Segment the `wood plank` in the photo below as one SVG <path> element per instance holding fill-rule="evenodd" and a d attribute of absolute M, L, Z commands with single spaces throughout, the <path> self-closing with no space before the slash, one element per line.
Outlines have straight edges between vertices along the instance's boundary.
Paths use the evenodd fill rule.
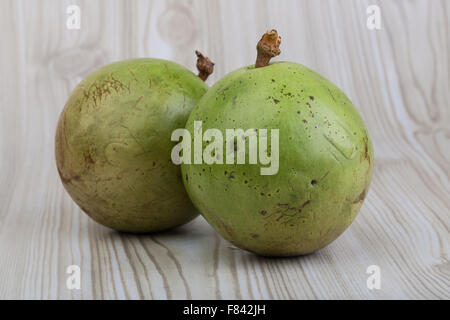
<path fill-rule="evenodd" d="M 0 26 L 2 42 L 0 53 L 0 230 L 0 298 L 61 299 L 353 299 L 450 299 L 449 241 L 450 107 L 450 35 L 449 26 L 450 6 L 447 1 L 276 1 L 272 0 L 232 1 L 76 1 L 82 11 L 81 29 L 77 31 L 66 29 L 68 1 L 45 0 L 38 3 L 8 0 L 0 2 Z M 201 218 L 171 232 L 141 236 L 119 234 L 94 223 L 72 202 L 59 181 L 53 155 L 56 122 L 70 92 L 83 77 L 104 64 L 126 58 L 151 56 L 173 60 L 195 70 L 195 49 L 200 49 L 216 62 L 215 72 L 207 81 L 211 85 L 233 69 L 254 63 L 256 42 L 264 31 L 276 27 L 282 37 L 282 54 L 274 60 L 295 61 L 313 68 L 338 85 L 353 101 L 365 120 L 374 144 L 376 161 L 371 189 L 355 222 L 342 236 L 326 248 L 308 256 L 284 259 L 266 259 L 237 249 L 224 240 Z M 382 30 L 374 31 L 366 29 L 366 7 L 373 3 L 380 5 L 382 16 Z M 68 290 L 66 268 L 73 264 L 81 266 L 82 290 Z M 366 268 L 373 263 L 381 268 L 382 290 L 368 290 Z"/>

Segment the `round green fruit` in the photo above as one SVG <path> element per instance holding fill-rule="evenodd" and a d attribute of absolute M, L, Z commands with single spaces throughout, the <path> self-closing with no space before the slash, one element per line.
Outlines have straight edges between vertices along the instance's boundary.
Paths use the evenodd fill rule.
<path fill-rule="evenodd" d="M 226 239 L 240 248 L 265 256 L 290 256 L 310 253 L 323 247 L 335 240 L 353 221 L 365 198 L 371 180 L 373 164 L 373 148 L 362 118 L 345 94 L 329 81 L 314 71 L 302 65 L 288 62 L 269 63 L 270 57 L 276 55 L 280 40 L 274 30 L 265 35 L 258 46 L 259 57 L 256 65 L 242 68 L 230 73 L 220 80 L 204 95 L 191 114 L 186 125 L 187 130 L 194 136 L 194 121 L 202 121 L 202 131 L 215 128 L 219 130 L 224 138 L 224 147 L 212 152 L 219 163 L 221 158 L 223 163 L 182 164 L 182 173 L 184 184 L 193 203 L 210 224 Z M 258 150 L 275 159 L 274 154 L 270 154 L 274 141 L 270 137 L 271 129 L 279 129 L 279 164 L 273 174 L 261 175 L 261 168 L 270 166 L 261 164 L 249 164 L 249 136 L 245 137 L 246 164 L 226 164 L 226 129 L 245 129 L 255 129 L 258 133 L 267 128 L 269 144 L 265 150 Z M 236 147 L 240 143 L 232 142 L 234 153 L 243 151 Z M 212 142 L 202 144 L 203 151 L 207 148 Z M 264 47 L 269 51 L 264 54 Z"/>
<path fill-rule="evenodd" d="M 180 168 L 171 162 L 171 134 L 174 129 L 184 127 L 189 114 L 196 103 L 204 94 L 208 87 L 200 78 L 185 68 L 175 63 L 158 59 L 143 58 L 117 62 L 103 67 L 86 77 L 75 89 L 68 100 L 58 122 L 55 143 L 56 162 L 61 179 L 66 190 L 83 211 L 100 224 L 120 231 L 131 232 L 151 232 L 160 231 L 181 225 L 196 217 L 197 213 L 186 194 L 180 175 Z M 212 72 L 212 62 L 199 54 L 199 61 L 211 63 L 206 73 Z M 205 69 L 201 77 L 205 79 Z"/>

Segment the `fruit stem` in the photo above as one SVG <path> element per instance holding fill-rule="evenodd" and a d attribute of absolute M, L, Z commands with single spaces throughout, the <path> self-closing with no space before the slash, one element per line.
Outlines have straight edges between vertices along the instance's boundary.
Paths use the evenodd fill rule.
<path fill-rule="evenodd" d="M 197 50 L 196 49 L 195 53 L 197 56 L 197 63 L 196 65 L 199 72 L 198 76 L 205 82 L 209 75 L 213 73 L 214 67 L 215 64 L 207 57 Z"/>
<path fill-rule="evenodd" d="M 260 40 L 257 45 L 257 57 L 255 65 L 255 68 L 264 67 L 268 65 L 270 61 L 270 59 L 280 54 L 279 46 L 281 42 L 281 37 L 279 37 L 277 31 L 273 29 L 268 31 L 264 34 Z"/>

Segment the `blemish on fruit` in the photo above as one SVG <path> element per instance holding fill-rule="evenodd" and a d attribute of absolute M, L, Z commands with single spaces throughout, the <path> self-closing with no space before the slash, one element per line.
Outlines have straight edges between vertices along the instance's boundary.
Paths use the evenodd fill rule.
<path fill-rule="evenodd" d="M 307 201 L 303 203 L 299 209 L 299 212 L 301 212 L 303 208 L 307 205 L 311 203 L 311 200 L 307 200 Z"/>
<path fill-rule="evenodd" d="M 366 189 L 364 189 L 353 202 L 353 204 L 355 204 L 359 202 L 361 202 L 365 199 L 366 193 Z"/>

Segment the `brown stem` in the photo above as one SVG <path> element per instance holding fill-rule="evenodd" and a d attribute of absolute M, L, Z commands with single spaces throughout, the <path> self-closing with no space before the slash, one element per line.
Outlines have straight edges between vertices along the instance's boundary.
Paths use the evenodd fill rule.
<path fill-rule="evenodd" d="M 281 42 L 281 37 L 279 37 L 276 30 L 272 29 L 272 30 L 268 31 L 264 34 L 260 40 L 257 45 L 257 57 L 255 65 L 255 68 L 263 67 L 269 65 L 270 59 L 280 54 L 279 46 Z"/>
<path fill-rule="evenodd" d="M 215 64 L 207 57 L 205 56 L 197 50 L 195 52 L 197 56 L 197 63 L 196 65 L 199 72 L 198 76 L 205 82 L 209 75 L 213 73 L 214 67 Z"/>

